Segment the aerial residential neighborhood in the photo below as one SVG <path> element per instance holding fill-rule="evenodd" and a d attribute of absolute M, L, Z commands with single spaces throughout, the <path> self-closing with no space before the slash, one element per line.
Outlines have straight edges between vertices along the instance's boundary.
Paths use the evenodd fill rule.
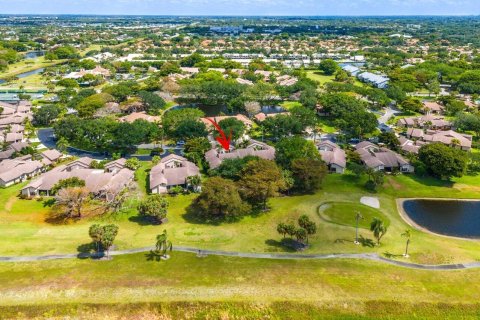
<path fill-rule="evenodd" d="M 450 319 L 479 319 L 480 307 L 480 4 L 473 0 L 386 1 L 346 0 L 333 1 L 229 0 L 150 1 L 144 0 L 0 1 L 0 263 L 0 319 Z"/>

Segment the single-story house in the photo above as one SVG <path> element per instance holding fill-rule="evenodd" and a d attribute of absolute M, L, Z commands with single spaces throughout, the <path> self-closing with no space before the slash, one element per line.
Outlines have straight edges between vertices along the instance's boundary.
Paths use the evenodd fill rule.
<path fill-rule="evenodd" d="M 149 179 L 151 192 L 157 194 L 167 193 L 170 188 L 177 186 L 185 187 L 188 183 L 187 178 L 200 175 L 200 170 L 195 164 L 180 156 L 173 154 L 171 154 L 161 160 L 160 163 L 151 169 Z"/>
<path fill-rule="evenodd" d="M 275 148 L 264 143 L 254 140 L 250 140 L 247 147 L 238 149 L 231 149 L 230 151 L 226 151 L 223 149 L 214 148 L 206 152 L 205 157 L 211 169 L 215 169 L 222 163 L 224 159 L 234 159 L 243 158 L 247 156 L 256 156 L 263 159 L 270 160 L 275 160 Z"/>
<path fill-rule="evenodd" d="M 31 178 L 45 171 L 45 165 L 42 161 L 34 160 L 29 155 L 27 156 L 20 157 L 13 159 L 7 159 L 0 162 L 0 187 L 7 187 L 17 183 L 19 183 Z"/>
<path fill-rule="evenodd" d="M 30 197 L 42 194 L 49 195 L 52 189 L 59 181 L 75 177 L 85 181 L 86 188 L 93 194 L 104 197 L 108 199 L 112 194 L 117 192 L 128 186 L 134 177 L 134 172 L 125 168 L 116 172 L 110 172 L 99 169 L 94 169 L 86 168 L 78 164 L 78 160 L 68 164 L 59 166 L 44 174 L 26 186 L 21 191 L 22 195 Z M 85 157 L 81 163 L 88 162 Z M 93 160 L 89 158 L 91 163 Z"/>
<path fill-rule="evenodd" d="M 114 161 L 107 163 L 104 167 L 107 172 L 110 172 L 115 173 L 125 168 L 126 160 L 125 158 L 121 158 Z"/>
<path fill-rule="evenodd" d="M 51 163 L 55 163 L 59 161 L 63 156 L 63 154 L 57 150 L 55 149 L 50 149 L 52 150 L 47 150 L 41 153 L 41 156 L 46 159 L 48 159 Z"/>
<path fill-rule="evenodd" d="M 385 76 L 372 73 L 368 72 L 358 73 L 357 77 L 360 81 L 368 83 L 378 88 L 383 89 L 387 88 L 388 86 L 389 78 Z"/>
<path fill-rule="evenodd" d="M 447 130 L 451 129 L 453 125 L 452 122 L 448 121 L 442 116 L 432 114 L 428 114 L 420 117 L 411 117 L 399 119 L 397 122 L 397 127 L 412 128 L 419 128 L 443 130 Z"/>
<path fill-rule="evenodd" d="M 443 114 L 445 109 L 446 108 L 442 105 L 436 102 L 428 101 L 424 101 L 423 104 L 423 112 L 426 114 Z"/>
<path fill-rule="evenodd" d="M 368 141 L 364 141 L 356 145 L 356 150 L 360 157 L 364 165 L 377 171 L 381 171 L 392 172 L 393 170 L 397 170 L 404 173 L 409 173 L 414 172 L 414 167 L 405 159 L 402 156 L 391 150 L 386 148 L 382 148 Z"/>
<path fill-rule="evenodd" d="M 336 144 L 331 141 L 328 140 L 317 143 L 317 148 L 323 160 L 327 165 L 330 172 L 338 173 L 343 174 L 346 168 L 346 154 L 344 150 L 340 148 L 337 144 Z"/>
<path fill-rule="evenodd" d="M 428 143 L 439 142 L 452 147 L 458 147 L 463 150 L 467 151 L 471 150 L 473 137 L 471 135 L 458 133 L 452 130 L 445 131 L 437 130 L 425 130 L 413 128 L 409 128 L 406 134 L 407 138 L 416 139 Z"/>

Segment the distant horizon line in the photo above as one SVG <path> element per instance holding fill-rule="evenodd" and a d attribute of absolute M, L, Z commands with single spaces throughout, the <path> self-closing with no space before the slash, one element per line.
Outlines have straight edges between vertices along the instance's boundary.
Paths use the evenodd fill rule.
<path fill-rule="evenodd" d="M 196 14 L 123 14 L 107 13 L 103 14 L 83 13 L 9 13 L 0 13 L 0 16 L 81 16 L 104 17 L 136 17 L 140 16 L 151 17 L 211 17 L 220 17 L 243 18 L 247 17 L 252 18 L 275 17 L 305 18 L 346 17 L 424 17 L 480 17 L 480 13 L 476 14 L 394 14 L 396 15 L 388 14 L 358 15 L 339 15 L 335 14 L 323 15 L 288 15 L 278 14 L 272 15 L 268 14 L 260 15 L 251 15 L 247 14 L 243 15 L 223 14 L 208 15 Z"/>

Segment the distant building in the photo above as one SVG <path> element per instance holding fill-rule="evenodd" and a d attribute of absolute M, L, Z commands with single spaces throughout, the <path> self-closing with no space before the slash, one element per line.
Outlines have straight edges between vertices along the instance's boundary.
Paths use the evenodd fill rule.
<path fill-rule="evenodd" d="M 372 73 L 368 72 L 362 72 L 364 73 L 359 73 L 357 76 L 360 81 L 368 83 L 378 88 L 383 89 L 387 88 L 388 86 L 389 78 L 385 76 Z"/>
<path fill-rule="evenodd" d="M 341 65 L 342 70 L 346 71 L 348 73 L 353 76 L 357 76 L 360 72 L 361 71 L 358 67 L 348 64 L 344 65 Z"/>
<path fill-rule="evenodd" d="M 465 151 L 471 150 L 473 137 L 471 135 L 458 133 L 452 130 L 445 131 L 435 130 L 426 130 L 414 128 L 409 128 L 407 131 L 407 137 L 413 139 L 421 140 L 427 143 L 439 142 L 452 147 L 457 147 Z"/>
<path fill-rule="evenodd" d="M 418 117 L 411 117 L 399 119 L 397 122 L 397 127 L 412 128 L 425 128 L 442 130 L 446 130 L 451 129 L 453 125 L 452 122 L 445 120 L 444 116 L 438 116 L 430 114 L 424 116 Z"/>

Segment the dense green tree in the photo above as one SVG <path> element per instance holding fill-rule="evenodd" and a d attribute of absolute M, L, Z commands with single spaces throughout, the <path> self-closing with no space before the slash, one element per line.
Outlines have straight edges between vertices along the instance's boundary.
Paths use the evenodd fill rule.
<path fill-rule="evenodd" d="M 110 248 L 111 248 L 118 233 L 119 228 L 118 226 L 113 224 L 111 224 L 103 226 L 103 231 L 100 242 L 105 251 L 106 249 L 106 255 L 107 259 L 111 258 L 109 257 Z"/>
<path fill-rule="evenodd" d="M 33 121 L 36 126 L 50 126 L 55 119 L 57 119 L 60 114 L 62 110 L 60 106 L 54 105 L 45 105 L 40 108 L 36 109 L 35 110 L 33 116 Z"/>
<path fill-rule="evenodd" d="M 322 160 L 316 159 L 303 158 L 299 158 L 292 161 L 291 166 L 292 173 L 295 181 L 295 188 L 303 192 L 313 192 L 318 190 L 321 188 L 322 182 L 326 175 L 328 171 L 326 165 Z"/>
<path fill-rule="evenodd" d="M 183 67 L 193 67 L 197 64 L 202 62 L 206 60 L 201 54 L 197 53 L 193 53 L 193 54 L 184 58 L 180 61 L 180 65 Z"/>
<path fill-rule="evenodd" d="M 280 191 L 285 189 L 285 184 L 282 178 L 282 173 L 279 167 L 272 161 L 261 159 L 257 159 L 247 163 L 242 171 L 241 178 L 239 182 L 240 190 L 243 197 L 255 205 L 261 205 L 265 210 L 267 206 L 267 200 L 278 195 Z"/>
<path fill-rule="evenodd" d="M 383 143 L 384 144 L 390 149 L 396 151 L 398 151 L 400 146 L 400 144 L 399 140 L 395 134 L 394 132 L 382 132 L 379 136 L 379 142 Z"/>
<path fill-rule="evenodd" d="M 325 59 L 323 60 L 322 60 L 319 66 L 320 70 L 322 70 L 323 71 L 325 75 L 334 75 L 335 73 L 339 68 L 339 67 L 338 63 L 331 59 Z"/>
<path fill-rule="evenodd" d="M 211 220 L 223 219 L 232 221 L 250 212 L 250 206 L 242 200 L 239 193 L 239 189 L 233 181 L 218 177 L 213 177 L 204 182 L 201 193 L 194 201 L 191 208 L 196 215 L 204 219 Z"/>
<path fill-rule="evenodd" d="M 210 143 L 207 138 L 203 137 L 193 138 L 187 140 L 184 146 L 184 153 L 186 158 L 195 163 L 200 164 L 204 158 L 205 153 L 212 148 Z"/>
<path fill-rule="evenodd" d="M 466 152 L 440 143 L 432 143 L 421 147 L 419 151 L 419 158 L 426 166 L 428 172 L 437 177 L 444 179 L 449 179 L 453 177 L 462 177 L 466 171 L 468 160 L 468 156 Z"/>
<path fill-rule="evenodd" d="M 406 112 L 419 112 L 422 110 L 423 106 L 422 102 L 419 99 L 415 98 L 407 98 L 407 99 L 403 101 L 400 105 L 401 108 Z"/>
<path fill-rule="evenodd" d="M 224 178 L 233 180 L 237 181 L 241 178 L 243 170 L 247 163 L 254 160 L 258 160 L 260 158 L 253 156 L 248 156 L 243 158 L 238 158 L 226 159 L 221 163 L 219 167 L 211 171 L 211 174 L 214 175 L 220 176 Z"/>
<path fill-rule="evenodd" d="M 183 140 L 202 137 L 206 137 L 208 134 L 206 126 L 203 122 L 191 119 L 186 119 L 188 120 L 181 121 L 171 135 L 172 137 Z"/>
<path fill-rule="evenodd" d="M 456 87 L 461 93 L 474 94 L 480 94 L 480 70 L 468 70 L 470 71 L 465 71 L 458 79 L 456 83 Z"/>
<path fill-rule="evenodd" d="M 96 94 L 87 97 L 80 101 L 76 106 L 77 111 L 79 116 L 85 118 L 92 118 L 96 111 L 105 106 L 106 103 L 113 101 L 113 97 L 111 95 L 104 93 Z"/>
<path fill-rule="evenodd" d="M 455 128 L 462 131 L 474 131 L 478 138 L 479 135 L 480 137 L 480 115 L 478 114 L 465 113 L 461 113 L 456 116 L 454 123 Z"/>
<path fill-rule="evenodd" d="M 299 119 L 291 115 L 278 115 L 274 117 L 268 117 L 263 121 L 261 125 L 263 130 L 265 134 L 272 136 L 276 140 L 293 135 L 298 135 L 302 133 L 304 129 L 303 125 Z"/>
<path fill-rule="evenodd" d="M 166 133 L 170 134 L 173 133 L 180 123 L 186 120 L 198 120 L 205 115 L 201 110 L 192 108 L 184 108 L 176 110 L 170 110 L 164 114 L 162 122 L 163 127 Z"/>
<path fill-rule="evenodd" d="M 90 226 L 89 231 L 89 235 L 93 242 L 95 246 L 95 251 L 96 249 L 97 254 L 100 253 L 101 245 L 101 241 L 103 234 L 104 229 L 103 228 L 101 225 L 97 224 L 94 224 Z"/>
<path fill-rule="evenodd" d="M 137 209 L 140 215 L 148 218 L 153 220 L 157 223 L 161 223 L 163 219 L 165 219 L 168 211 L 169 203 L 166 197 L 162 195 L 158 194 L 153 194 L 148 196 L 138 204 Z"/>
<path fill-rule="evenodd" d="M 127 100 L 127 98 L 137 92 L 139 88 L 139 85 L 135 82 L 130 81 L 128 82 L 124 82 L 113 85 L 107 86 L 102 89 L 102 92 L 109 94 L 114 97 L 117 102 L 122 102 Z"/>
<path fill-rule="evenodd" d="M 289 110 L 292 117 L 296 118 L 302 124 L 302 128 L 304 129 L 308 127 L 311 127 L 315 125 L 317 121 L 317 116 L 315 111 L 309 108 L 302 106 L 295 106 Z"/>
<path fill-rule="evenodd" d="M 62 79 L 56 84 L 59 86 L 61 86 L 67 88 L 78 88 L 79 86 L 78 82 L 74 79 Z"/>
<path fill-rule="evenodd" d="M 245 124 L 241 121 L 235 118 L 227 118 L 217 123 L 228 137 L 231 133 L 232 134 L 232 138 L 233 140 L 237 140 L 243 136 L 246 130 L 246 128 Z M 218 136 L 220 132 L 216 131 L 215 130 L 215 135 Z"/>
<path fill-rule="evenodd" d="M 453 116 L 460 112 L 464 111 L 466 108 L 466 106 L 464 102 L 462 101 L 456 100 L 452 100 L 447 103 L 446 102 L 445 109 L 447 115 Z"/>
<path fill-rule="evenodd" d="M 308 237 L 315 234 L 317 231 L 317 227 L 315 222 L 311 221 L 309 217 L 307 215 L 303 215 L 298 219 L 298 223 L 300 227 L 306 231 L 306 241 L 308 245 Z"/>
<path fill-rule="evenodd" d="M 276 160 L 278 164 L 287 169 L 291 168 L 292 163 L 295 159 L 306 158 L 314 160 L 321 160 L 320 154 L 315 146 L 312 141 L 308 141 L 301 137 L 293 137 L 289 138 L 285 138 L 279 141 L 276 145 Z"/>
<path fill-rule="evenodd" d="M 142 101 L 145 107 L 145 110 L 148 114 L 153 115 L 159 115 L 166 104 L 165 100 L 159 96 L 157 94 L 146 91 L 139 91 L 138 95 Z"/>

